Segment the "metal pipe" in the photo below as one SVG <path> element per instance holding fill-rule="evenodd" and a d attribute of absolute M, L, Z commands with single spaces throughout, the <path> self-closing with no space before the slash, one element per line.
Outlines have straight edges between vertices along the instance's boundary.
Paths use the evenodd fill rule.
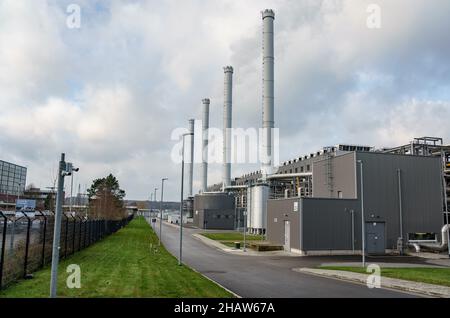
<path fill-rule="evenodd" d="M 310 173 L 292 173 L 290 174 L 277 174 L 271 175 L 266 177 L 266 180 L 277 179 L 290 179 L 298 177 L 310 177 L 314 174 Z"/>
<path fill-rule="evenodd" d="M 272 147 L 273 139 L 272 135 L 274 126 L 274 23 L 275 15 L 273 10 L 267 9 L 262 12 L 263 28 L 263 111 L 263 124 L 261 148 L 260 156 L 264 156 L 261 159 L 262 163 L 261 167 L 263 179 L 264 180 L 266 176 L 273 173 L 273 151 Z"/>
<path fill-rule="evenodd" d="M 399 221 L 400 241 L 401 245 L 402 243 L 400 250 L 400 255 L 403 255 L 403 239 L 404 241 L 403 232 L 403 215 L 402 188 L 402 180 L 401 169 L 397 169 L 398 185 L 398 190 L 399 210 Z"/>
<path fill-rule="evenodd" d="M 192 197 L 193 195 L 193 182 L 194 162 L 194 132 L 195 120 L 190 118 L 189 123 L 189 133 L 192 134 L 189 139 L 190 139 L 189 153 L 188 172 L 188 197 Z"/>
<path fill-rule="evenodd" d="M 445 175 L 446 165 L 446 156 L 441 146 L 441 148 L 441 156 L 443 169 L 442 176 L 443 188 L 444 210 L 446 217 L 446 225 L 448 229 L 450 227 L 449 212 L 448 207 L 447 188 Z M 450 230 L 447 230 L 447 242 L 449 243 L 448 245 L 447 243 L 449 259 L 450 257 Z M 441 138 L 441 145 L 442 147 L 443 145 L 443 141 Z"/>
<path fill-rule="evenodd" d="M 361 208 L 361 223 L 362 249 L 362 266 L 365 267 L 365 225 L 364 196 L 364 188 L 363 167 L 363 162 L 360 160 L 358 160 L 358 163 L 360 163 L 360 188 Z"/>
<path fill-rule="evenodd" d="M 209 119 L 210 103 L 210 99 L 206 98 L 202 100 L 203 104 L 203 111 L 202 109 L 203 114 L 202 125 L 202 181 L 201 188 L 202 192 L 207 192 L 207 183 L 208 161 L 208 150 L 209 136 L 208 138 L 209 132 Z M 183 146 L 184 149 L 184 143 Z"/>
<path fill-rule="evenodd" d="M 351 221 L 352 233 L 352 251 L 354 254 L 355 250 L 355 218 L 354 211 L 353 209 L 350 211 L 351 215 L 352 223 Z"/>
<path fill-rule="evenodd" d="M 233 67 L 227 65 L 224 69 L 224 99 L 223 122 L 223 178 L 222 176 L 223 188 L 231 185 L 231 144 L 232 112 L 232 91 L 233 71 Z"/>

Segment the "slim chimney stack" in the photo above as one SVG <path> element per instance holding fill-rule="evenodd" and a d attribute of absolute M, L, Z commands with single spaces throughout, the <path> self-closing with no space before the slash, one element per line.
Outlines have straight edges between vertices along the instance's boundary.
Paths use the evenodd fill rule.
<path fill-rule="evenodd" d="M 203 127 L 202 128 L 202 181 L 201 192 L 207 192 L 207 183 L 208 161 L 208 139 L 209 121 L 209 117 L 210 99 L 206 98 L 202 100 L 203 104 L 202 111 L 203 115 L 202 122 Z"/>
<path fill-rule="evenodd" d="M 275 14 L 272 9 L 267 9 L 262 12 L 263 28 L 263 127 L 260 154 L 262 162 L 261 167 L 263 180 L 269 175 L 273 173 L 274 158 L 273 157 L 273 139 L 274 117 L 274 24 Z"/>
<path fill-rule="evenodd" d="M 224 69 L 224 98 L 223 121 L 223 181 L 223 190 L 224 188 L 231 185 L 231 139 L 232 117 L 232 91 L 233 71 L 233 67 L 227 65 Z"/>

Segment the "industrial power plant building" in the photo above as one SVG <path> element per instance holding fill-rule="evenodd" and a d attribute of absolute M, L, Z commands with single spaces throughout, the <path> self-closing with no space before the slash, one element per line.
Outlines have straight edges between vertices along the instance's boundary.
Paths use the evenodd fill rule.
<path fill-rule="evenodd" d="M 403 252 L 406 247 L 423 248 L 440 251 L 447 245 L 448 225 L 448 194 L 450 190 L 450 146 L 445 146 L 442 138 L 429 137 L 417 138 L 410 143 L 399 147 L 378 149 L 365 145 L 340 144 L 285 162 L 278 167 L 274 165 L 273 139 L 275 95 L 274 88 L 274 30 L 275 12 L 266 9 L 262 13 L 263 29 L 263 74 L 261 138 L 259 144 L 260 152 L 265 154 L 269 160 L 261 163 L 260 169 L 231 180 L 231 151 L 229 130 L 232 126 L 233 67 L 224 67 L 223 137 L 223 174 L 221 183 L 208 186 L 208 157 L 210 98 L 202 99 L 202 151 L 201 192 L 194 196 L 192 192 L 193 160 L 188 167 L 189 193 L 184 206 L 189 207 L 187 214 L 193 216 L 195 226 L 205 229 L 239 229 L 255 234 L 264 234 L 271 243 L 284 246 L 287 251 L 305 254 L 324 253 L 360 253 L 364 249 L 371 254 L 383 254 L 392 250 Z M 193 120 L 189 120 L 189 131 L 193 133 Z M 191 157 L 194 147 L 192 137 L 190 147 Z"/>
<path fill-rule="evenodd" d="M 438 241 L 443 224 L 442 203 L 442 163 L 439 157 L 432 157 L 390 154 L 375 152 L 353 152 L 315 162 L 312 168 L 313 197 L 268 200 L 267 212 L 267 236 L 269 241 L 284 245 L 286 250 L 307 254 L 326 252 L 341 254 L 361 250 L 363 234 L 365 230 L 366 249 L 369 254 L 383 254 L 388 250 L 398 250 L 406 242 L 420 240 L 424 234 L 428 233 L 427 240 Z M 364 222 L 360 221 L 364 212 Z"/>

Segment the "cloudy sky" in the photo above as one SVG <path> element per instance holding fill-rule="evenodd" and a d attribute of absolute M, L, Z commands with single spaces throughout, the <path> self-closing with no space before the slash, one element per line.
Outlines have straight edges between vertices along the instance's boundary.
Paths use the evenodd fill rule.
<path fill-rule="evenodd" d="M 377 147 L 400 145 L 422 135 L 442 136 L 450 142 L 450 19 L 450 1 L 446 0 L 346 0 L 278 0 L 163 0 L 154 1 L 122 0 L 106 1 L 84 0 L 0 0 L 0 158 L 29 167 L 27 181 L 43 188 L 53 184 L 59 155 L 62 151 L 81 169 L 74 181 L 84 189 L 92 179 L 112 172 L 117 175 L 129 199 L 146 199 L 162 177 L 169 177 L 167 199 L 178 200 L 180 165 L 171 162 L 171 133 L 175 128 L 186 126 L 188 118 L 201 118 L 201 98 L 211 97 L 211 125 L 220 129 L 223 103 L 223 65 L 234 65 L 234 127 L 259 127 L 261 120 L 261 9 L 275 9 L 276 47 L 276 126 L 280 128 L 280 159 L 285 160 L 338 143 L 366 144 Z M 381 10 L 381 28 L 368 28 L 368 5 L 376 3 Z M 77 4 L 81 10 L 81 28 L 68 28 L 69 4 Z M 220 166 L 212 165 L 209 182 L 220 182 Z M 248 167 L 234 165 L 233 176 L 243 173 Z M 199 168 L 195 167 L 195 189 L 200 185 Z"/>

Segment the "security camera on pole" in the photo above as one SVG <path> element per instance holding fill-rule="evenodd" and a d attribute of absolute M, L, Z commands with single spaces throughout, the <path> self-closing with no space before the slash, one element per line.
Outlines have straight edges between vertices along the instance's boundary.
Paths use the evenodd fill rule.
<path fill-rule="evenodd" d="M 73 197 L 73 173 L 70 174 L 71 178 L 70 196 L 69 205 L 69 211 L 72 216 Z M 79 168 L 74 168 L 72 164 L 67 162 L 68 168 L 67 170 L 73 172 L 78 172 L 79 170 Z"/>
<path fill-rule="evenodd" d="M 51 277 L 50 286 L 50 297 L 55 299 L 57 291 L 57 285 L 58 267 L 59 261 L 60 239 L 61 230 L 62 208 L 63 195 L 64 179 L 65 176 L 70 176 L 74 171 L 78 171 L 78 168 L 74 169 L 72 163 L 65 163 L 65 154 L 62 152 L 61 157 L 59 164 L 58 175 L 58 180 L 56 202 L 56 206 L 54 226 L 54 231 L 52 253 Z"/>

